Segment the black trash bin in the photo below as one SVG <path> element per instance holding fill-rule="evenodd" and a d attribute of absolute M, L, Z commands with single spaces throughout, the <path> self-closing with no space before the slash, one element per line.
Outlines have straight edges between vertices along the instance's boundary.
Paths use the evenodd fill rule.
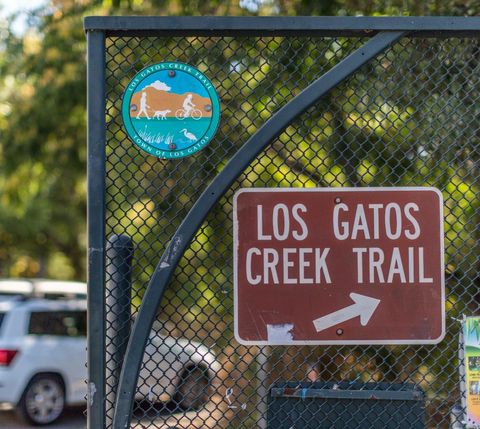
<path fill-rule="evenodd" d="M 425 429 L 425 408 L 424 393 L 417 386 L 407 383 L 403 384 L 346 382 L 336 384 L 332 382 L 279 382 L 272 385 L 269 391 L 267 418 L 268 429 L 357 429 L 361 428 L 376 429 Z"/>

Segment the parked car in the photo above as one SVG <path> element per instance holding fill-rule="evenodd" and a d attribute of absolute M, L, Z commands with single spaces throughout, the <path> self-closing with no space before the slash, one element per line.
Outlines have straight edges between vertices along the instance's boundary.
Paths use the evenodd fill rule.
<path fill-rule="evenodd" d="M 49 300 L 23 297 L 0 301 L 0 403 L 6 403 L 14 407 L 22 418 L 35 425 L 45 425 L 56 421 L 61 415 L 65 406 L 84 402 L 86 394 L 86 300 Z M 214 353 L 206 347 L 198 343 L 161 334 L 152 331 L 145 353 L 145 357 L 140 374 L 140 384 L 136 399 L 157 402 L 164 398 L 175 399 L 183 409 L 198 407 L 208 400 L 210 382 L 220 367 Z"/>

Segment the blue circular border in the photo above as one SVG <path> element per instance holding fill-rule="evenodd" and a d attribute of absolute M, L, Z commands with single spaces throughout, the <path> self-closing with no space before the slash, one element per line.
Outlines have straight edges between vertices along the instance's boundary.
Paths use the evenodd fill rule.
<path fill-rule="evenodd" d="M 187 64 L 178 62 L 161 62 L 146 67 L 136 74 L 125 89 L 122 101 L 122 119 L 128 136 L 135 145 L 144 151 L 152 155 L 160 158 L 173 159 L 181 158 L 192 155 L 205 147 L 211 140 L 217 131 L 220 120 L 220 103 L 218 95 L 212 83 L 205 75 L 195 68 Z M 141 138 L 136 131 L 131 121 L 130 114 L 130 105 L 133 94 L 138 86 L 145 78 L 150 77 L 154 73 L 169 70 L 186 73 L 198 80 L 205 88 L 211 100 L 212 108 L 212 114 L 209 126 L 198 142 L 192 143 L 192 145 L 180 150 L 163 150 L 155 147 Z M 204 85 L 206 81 L 209 85 Z"/>

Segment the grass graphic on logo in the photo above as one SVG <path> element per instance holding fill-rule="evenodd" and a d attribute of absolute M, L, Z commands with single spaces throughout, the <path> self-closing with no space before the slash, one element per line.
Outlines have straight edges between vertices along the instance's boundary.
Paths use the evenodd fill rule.
<path fill-rule="evenodd" d="M 145 126 L 144 130 L 139 131 L 138 133 L 141 138 L 145 141 L 151 144 L 160 144 L 164 143 L 168 145 L 168 144 L 172 143 L 174 137 L 173 135 L 169 133 L 165 135 L 166 134 L 152 132 L 147 130 L 147 126 Z"/>

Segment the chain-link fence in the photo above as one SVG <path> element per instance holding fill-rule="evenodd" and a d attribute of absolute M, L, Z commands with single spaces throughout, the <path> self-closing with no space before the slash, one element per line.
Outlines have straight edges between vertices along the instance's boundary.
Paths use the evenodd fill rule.
<path fill-rule="evenodd" d="M 436 37 L 408 34 L 360 68 L 299 116 L 250 163 L 227 193 L 214 206 L 181 259 L 159 307 L 142 362 L 133 409 L 132 428 L 274 428 L 267 420 L 267 399 L 272 385 L 282 382 L 355 383 L 410 383 L 424 392 L 426 428 L 449 427 L 451 407 L 461 403 L 459 348 L 460 317 L 477 313 L 479 304 L 478 283 L 479 162 L 480 46 L 476 35 L 454 36 L 439 32 Z M 233 333 L 233 283 L 232 194 L 243 187 L 344 187 L 435 186 L 443 192 L 445 213 L 446 337 L 438 346 L 244 346 L 236 343 Z M 125 305 L 134 320 L 146 288 L 163 252 L 185 216 L 211 181 L 262 124 L 309 85 L 369 39 L 358 34 L 325 36 L 301 31 L 269 36 L 254 30 L 225 35 L 165 33 L 108 32 L 105 40 L 106 144 L 106 188 L 105 241 L 115 234 L 131 237 L 133 244 L 131 304 Z M 148 65 L 165 61 L 179 61 L 200 69 L 213 83 L 221 100 L 221 123 L 212 143 L 193 156 L 175 160 L 160 160 L 139 150 L 127 137 L 121 118 L 122 93 L 135 74 Z M 310 408 L 290 427 L 302 428 L 317 420 L 318 427 L 338 428 L 362 426 L 347 405 L 336 409 L 334 418 L 323 415 L 321 420 Z M 107 366 L 116 358 L 120 366 L 124 356 L 111 356 L 109 349 L 119 325 L 109 325 L 113 315 L 123 310 L 108 297 L 104 315 L 90 314 L 90 319 L 103 316 L 107 322 L 106 355 Z M 400 424 L 390 422 L 389 406 L 384 413 L 365 413 L 363 423 L 369 427 L 416 427 L 416 420 L 406 411 Z M 115 275 L 117 267 L 108 259 L 106 283 Z M 118 375 L 107 372 L 106 388 L 115 387 Z M 106 398 L 106 416 L 112 416 L 114 403 Z M 97 339 L 90 337 L 90 348 Z"/>

